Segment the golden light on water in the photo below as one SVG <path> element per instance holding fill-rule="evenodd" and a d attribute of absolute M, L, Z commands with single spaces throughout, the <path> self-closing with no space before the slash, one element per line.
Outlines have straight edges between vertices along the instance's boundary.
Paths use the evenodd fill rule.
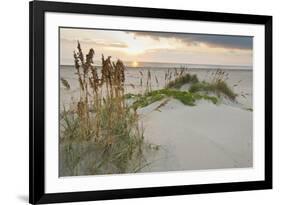
<path fill-rule="evenodd" d="M 140 64 L 136 61 L 133 61 L 132 64 L 133 67 L 136 67 Z"/>

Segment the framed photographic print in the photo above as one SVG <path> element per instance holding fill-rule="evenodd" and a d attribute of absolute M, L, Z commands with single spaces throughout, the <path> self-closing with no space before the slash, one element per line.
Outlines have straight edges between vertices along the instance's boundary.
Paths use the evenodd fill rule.
<path fill-rule="evenodd" d="M 161 9 L 34 1 L 30 5 L 30 204 L 129 198 L 265 189 L 272 189 L 272 16 L 267 16 Z"/>

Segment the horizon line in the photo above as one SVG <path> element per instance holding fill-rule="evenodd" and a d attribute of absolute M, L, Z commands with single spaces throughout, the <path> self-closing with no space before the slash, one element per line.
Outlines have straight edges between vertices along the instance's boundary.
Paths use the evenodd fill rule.
<path fill-rule="evenodd" d="M 137 61 L 135 62 L 142 63 L 150 63 L 167 64 L 177 64 L 194 65 L 199 65 L 208 66 L 206 65 L 213 66 L 225 66 L 242 67 L 253 67 L 253 65 L 243 65 L 239 64 L 241 65 L 229 64 L 208 64 L 192 63 L 184 63 L 180 62 L 182 63 L 170 62 L 165 62 L 149 61 Z M 74 66 L 74 62 L 73 64 L 58 64 L 61 66 Z M 136 61 L 123 61 L 124 63 L 134 62 Z M 96 60 L 96 62 L 101 62 L 103 61 Z"/>

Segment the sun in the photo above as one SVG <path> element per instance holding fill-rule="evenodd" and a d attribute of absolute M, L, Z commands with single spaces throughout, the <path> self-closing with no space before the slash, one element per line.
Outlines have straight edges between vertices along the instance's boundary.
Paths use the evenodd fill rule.
<path fill-rule="evenodd" d="M 133 67 L 136 67 L 140 64 L 136 61 L 133 61 L 132 64 Z"/>

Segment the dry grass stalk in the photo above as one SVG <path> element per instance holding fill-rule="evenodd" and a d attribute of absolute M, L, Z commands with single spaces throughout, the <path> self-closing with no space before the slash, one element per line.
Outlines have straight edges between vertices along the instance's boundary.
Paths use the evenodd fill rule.
<path fill-rule="evenodd" d="M 113 130 L 114 124 L 114 120 L 122 119 L 127 112 L 124 97 L 125 67 L 121 60 L 117 60 L 117 63 L 112 62 L 110 56 L 106 58 L 102 55 L 102 61 L 101 72 L 99 73 L 97 68 L 94 65 L 93 59 L 95 53 L 93 49 L 89 50 L 88 54 L 84 55 L 79 42 L 78 41 L 77 51 L 74 51 L 74 62 L 76 73 L 80 88 L 80 96 L 79 101 L 77 104 L 76 112 L 81 122 L 81 128 L 84 138 L 89 139 L 93 138 L 96 140 L 103 140 L 112 143 L 114 136 Z M 70 87 L 68 83 L 65 79 L 62 79 L 62 83 L 66 88 Z M 107 122 L 102 119 L 105 112 L 107 115 Z M 107 141 L 103 139 L 107 137 Z M 90 114 L 92 110 L 94 113 Z M 106 106 L 107 110 L 104 109 Z"/>

